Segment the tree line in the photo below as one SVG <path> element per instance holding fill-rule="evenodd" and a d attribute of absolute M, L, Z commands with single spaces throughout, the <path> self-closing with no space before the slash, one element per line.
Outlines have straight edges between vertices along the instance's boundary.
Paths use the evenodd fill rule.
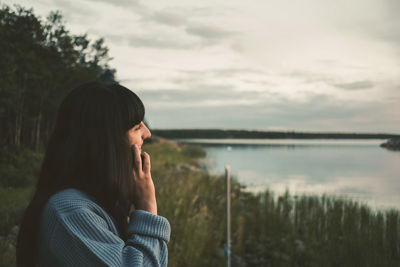
<path fill-rule="evenodd" d="M 161 137 L 174 139 L 185 138 L 199 138 L 222 139 L 274 139 L 347 139 L 381 139 L 400 138 L 400 134 L 371 133 L 340 133 L 332 132 L 328 133 L 310 132 L 280 131 L 261 131 L 239 130 L 206 129 L 152 129 L 153 134 Z"/>
<path fill-rule="evenodd" d="M 87 81 L 100 80 L 111 82 L 115 80 L 115 70 L 108 65 L 110 59 L 104 39 L 90 40 L 86 34 L 74 35 L 65 26 L 60 12 L 52 12 L 45 18 L 37 17 L 32 10 L 17 5 L 12 7 L 3 4 L 0 8 L 0 49 L 1 53 L 0 66 L 0 144 L 4 147 L 23 147 L 39 151 L 47 141 L 54 125 L 59 104 L 65 95 L 73 88 L 79 84 Z"/>

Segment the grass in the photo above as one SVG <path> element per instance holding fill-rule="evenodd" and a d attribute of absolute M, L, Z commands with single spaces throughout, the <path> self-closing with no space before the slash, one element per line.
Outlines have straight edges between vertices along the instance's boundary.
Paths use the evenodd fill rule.
<path fill-rule="evenodd" d="M 29 200 L 33 194 L 33 189 L 35 189 L 31 186 L 24 188 L 4 188 L 0 187 L 0 223 L 0 236 L 7 236 L 11 230 L 12 227 L 19 224 L 23 212 L 27 205 Z"/>
<path fill-rule="evenodd" d="M 371 210 L 368 206 L 351 200 L 331 197 L 306 195 L 294 196 L 287 192 L 276 197 L 271 191 L 255 194 L 244 191 L 239 183 L 233 178 L 232 186 L 232 266 L 387 266 L 400 266 L 400 237 L 399 233 L 400 217 L 398 210 L 378 211 Z M 172 234 L 169 246 L 169 266 L 221 266 L 225 264 L 225 259 L 221 254 L 225 241 L 225 182 L 223 176 L 212 176 L 200 167 L 199 158 L 206 156 L 201 147 L 191 146 L 180 146 L 170 143 L 148 144 L 143 148 L 151 155 L 153 179 L 156 187 L 159 214 L 168 218 L 172 227 Z M 13 226 L 18 224 L 23 210 L 32 193 L 33 186 L 19 186 L 0 188 L 0 236 L 0 266 L 14 266 L 14 248 L 8 234 Z M 32 162 L 41 158 L 31 155 Z M 33 169 L 36 164 L 26 164 Z"/>

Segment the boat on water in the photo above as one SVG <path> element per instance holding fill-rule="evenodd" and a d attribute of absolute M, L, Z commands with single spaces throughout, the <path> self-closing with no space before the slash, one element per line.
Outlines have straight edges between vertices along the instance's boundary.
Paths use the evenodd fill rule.
<path fill-rule="evenodd" d="M 380 146 L 387 149 L 392 150 L 399 150 L 400 152 L 400 138 L 394 138 L 390 139 L 386 142 L 381 144 Z"/>

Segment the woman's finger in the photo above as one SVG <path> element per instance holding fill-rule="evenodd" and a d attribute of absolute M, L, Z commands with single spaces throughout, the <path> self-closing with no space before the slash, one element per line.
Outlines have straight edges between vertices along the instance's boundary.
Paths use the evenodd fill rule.
<path fill-rule="evenodd" d="M 133 152 L 134 170 L 136 170 L 138 173 L 142 168 L 142 162 L 140 154 L 140 150 L 138 146 L 139 145 L 134 144 L 133 147 Z"/>
<path fill-rule="evenodd" d="M 150 173 L 151 167 L 150 161 L 150 157 L 148 153 L 147 152 L 143 152 L 143 163 L 142 161 L 143 167 L 143 171 L 146 173 Z"/>

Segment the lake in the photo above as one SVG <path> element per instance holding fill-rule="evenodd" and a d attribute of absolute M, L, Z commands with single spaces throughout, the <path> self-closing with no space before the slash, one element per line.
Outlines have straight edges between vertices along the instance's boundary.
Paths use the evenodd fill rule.
<path fill-rule="evenodd" d="M 223 174 L 225 164 L 230 164 L 232 173 L 240 183 L 246 186 L 248 191 L 257 192 L 262 191 L 268 188 L 278 194 L 283 193 L 287 188 L 291 194 L 315 194 L 320 195 L 324 194 L 353 199 L 368 204 L 373 208 L 385 209 L 390 208 L 400 208 L 400 152 L 389 151 L 378 146 L 385 140 L 324 140 L 272 139 L 181 139 L 180 142 L 196 144 L 203 146 L 207 153 L 207 157 L 204 163 L 212 174 Z"/>

